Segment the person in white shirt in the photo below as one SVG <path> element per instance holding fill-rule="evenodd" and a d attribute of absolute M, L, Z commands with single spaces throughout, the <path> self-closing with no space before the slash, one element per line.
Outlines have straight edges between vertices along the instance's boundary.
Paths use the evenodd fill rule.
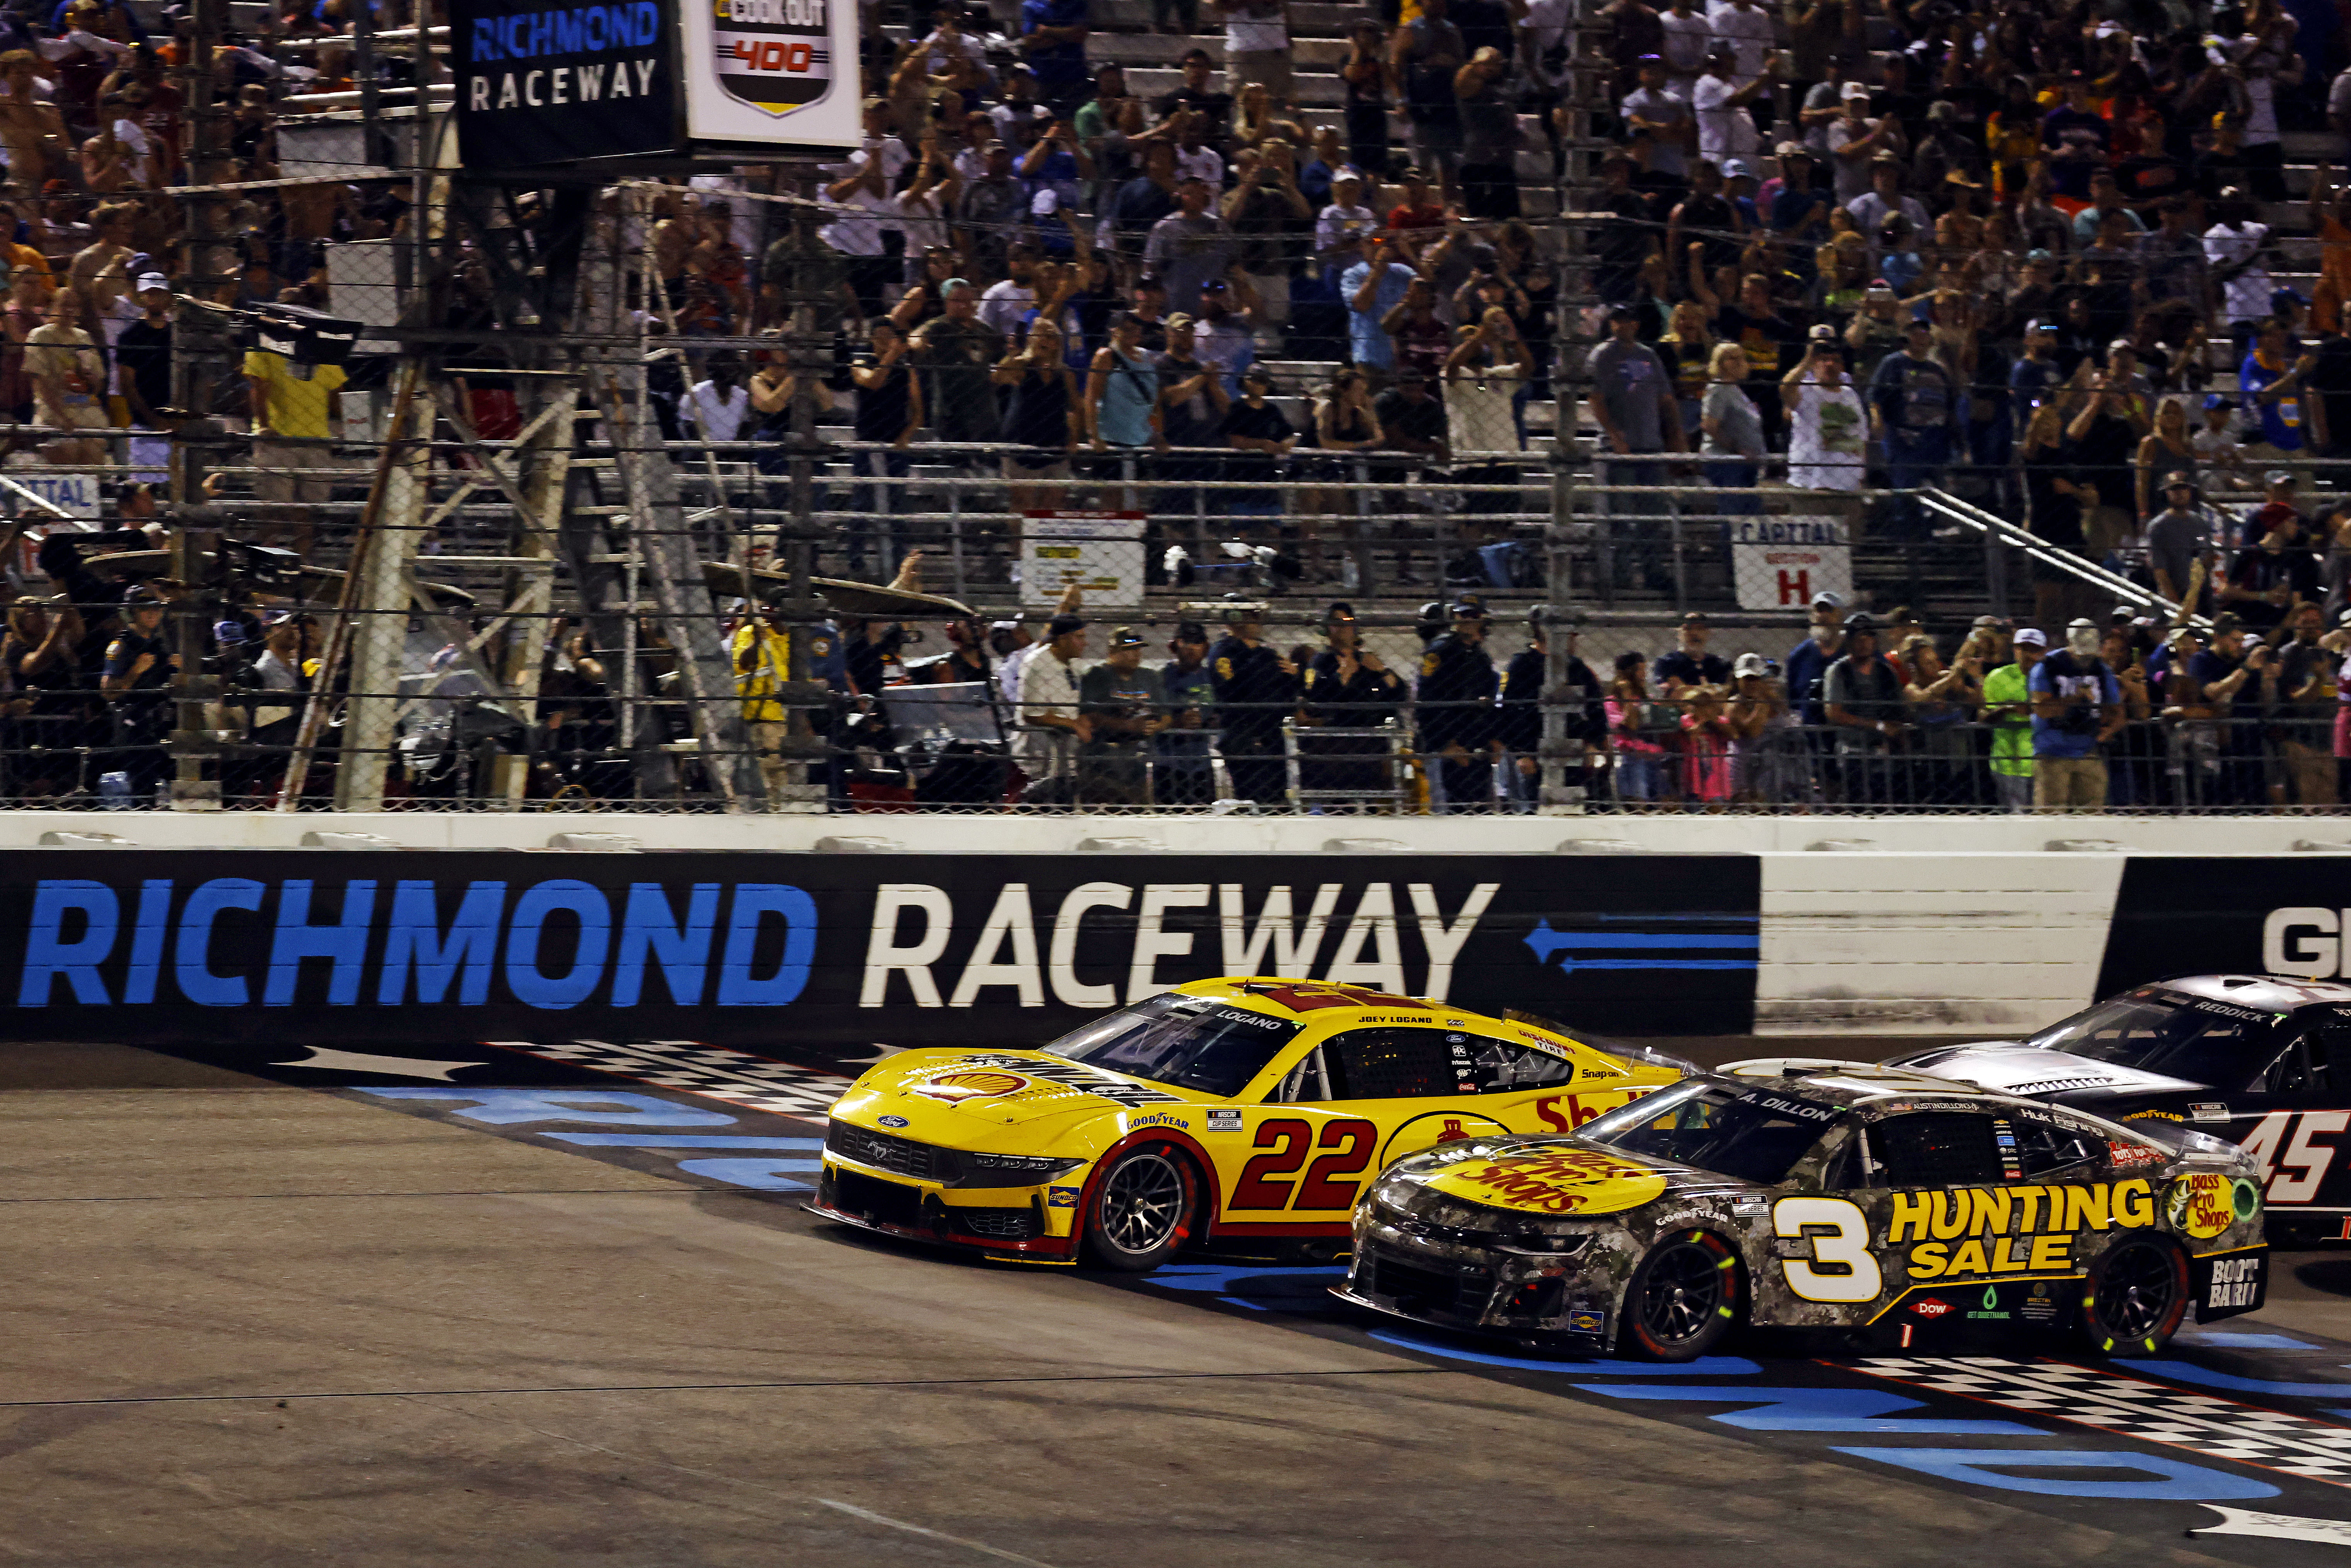
<path fill-rule="evenodd" d="M 1014 241 L 1006 249 L 1008 277 L 988 287 L 982 294 L 977 312 L 980 321 L 1005 336 L 1009 343 L 1017 345 L 1023 340 L 1022 320 L 1036 305 L 1037 296 L 1034 279 L 1038 253 L 1036 246 L 1027 241 Z"/>
<path fill-rule="evenodd" d="M 1798 489 L 1855 492 L 1864 486 L 1869 418 L 1844 365 L 1845 351 L 1832 325 L 1815 326 L 1805 359 L 1782 380 L 1782 396 L 1790 416 L 1787 483 Z"/>
<path fill-rule="evenodd" d="M 1050 622 L 1046 639 L 1027 653 L 1019 680 L 1016 755 L 1033 781 L 1072 775 L 1077 746 L 1067 736 L 1080 742 L 1091 737 L 1092 726 L 1081 712 L 1075 662 L 1085 654 L 1086 622 L 1076 614 L 1063 612 Z"/>
<path fill-rule="evenodd" d="M 708 378 L 693 385 L 688 393 L 684 411 L 704 440 L 711 442 L 736 441 L 749 412 L 749 392 L 740 384 L 741 366 L 731 355 L 719 355 L 710 360 Z"/>
<path fill-rule="evenodd" d="M 1328 271 L 1335 274 L 1359 260 L 1360 239 L 1381 227 L 1381 220 L 1375 211 L 1361 204 L 1364 177 L 1351 167 L 1337 172 L 1332 183 L 1332 201 L 1318 216 L 1315 232 L 1316 260 Z"/>
<path fill-rule="evenodd" d="M 2231 186 L 2222 191 L 2216 208 L 2219 220 L 2202 235 L 2203 248 L 2214 277 L 2220 287 L 2223 317 L 2231 326 L 2256 321 L 2269 315 L 2273 280 L 2262 259 L 2271 248 L 2270 227 L 2252 219 L 2251 204 L 2241 188 Z"/>
<path fill-rule="evenodd" d="M 1663 32 L 1661 54 L 1667 68 L 1667 91 L 1690 99 L 1714 40 L 1708 16 L 1690 0 L 1674 0 L 1671 7 L 1659 13 L 1658 21 Z"/>
<path fill-rule="evenodd" d="M 865 140 L 841 163 L 830 167 L 834 178 L 824 186 L 824 195 L 841 214 L 818 231 L 820 238 L 846 258 L 851 284 L 865 317 L 880 315 L 883 292 L 891 280 L 893 262 L 884 252 L 883 233 L 896 214 L 893 193 L 911 155 L 897 137 L 886 133 L 887 108 L 878 99 L 865 108 Z"/>
<path fill-rule="evenodd" d="M 1774 40 L 1773 22 L 1770 14 L 1748 0 L 1732 0 L 1711 5 L 1706 16 L 1714 39 L 1729 42 L 1734 51 L 1734 65 L 1738 84 L 1743 86 L 1762 75 Z"/>
<path fill-rule="evenodd" d="M 1692 106 L 1698 127 L 1699 157 L 1719 162 L 1733 157 L 1750 157 L 1759 151 L 1761 141 L 1747 105 L 1770 89 L 1776 77 L 1768 61 L 1765 71 L 1740 87 L 1735 80 L 1732 49 L 1719 43 L 1712 48 L 1694 90 Z"/>
<path fill-rule="evenodd" d="M 1265 84 L 1276 106 L 1286 107 L 1291 104 L 1294 86 L 1286 0 L 1213 0 L 1216 8 L 1225 18 L 1225 58 L 1229 88 L 1236 93 L 1250 81 Z"/>

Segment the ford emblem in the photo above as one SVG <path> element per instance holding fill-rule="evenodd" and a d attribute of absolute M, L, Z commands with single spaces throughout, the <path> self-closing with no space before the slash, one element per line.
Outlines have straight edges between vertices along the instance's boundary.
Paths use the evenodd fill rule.
<path fill-rule="evenodd" d="M 882 1126 L 889 1128 L 904 1128 L 909 1124 L 908 1119 L 901 1115 L 886 1114 L 878 1118 Z"/>

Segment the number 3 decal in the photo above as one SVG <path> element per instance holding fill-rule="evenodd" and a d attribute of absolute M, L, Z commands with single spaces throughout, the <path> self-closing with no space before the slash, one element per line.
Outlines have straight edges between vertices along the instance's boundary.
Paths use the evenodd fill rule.
<path fill-rule="evenodd" d="M 1782 1238 L 1802 1238 L 1807 1226 L 1834 1227 L 1835 1234 L 1812 1236 L 1813 1260 L 1782 1259 L 1782 1265 L 1788 1287 L 1800 1298 L 1813 1302 L 1857 1303 L 1875 1300 L 1883 1289 L 1882 1270 L 1868 1249 L 1870 1234 L 1867 1220 L 1856 1205 L 1845 1199 L 1826 1197 L 1790 1197 L 1778 1200 L 1773 1208 L 1774 1235 Z M 1823 1274 L 1815 1264 L 1844 1265 L 1845 1272 Z"/>

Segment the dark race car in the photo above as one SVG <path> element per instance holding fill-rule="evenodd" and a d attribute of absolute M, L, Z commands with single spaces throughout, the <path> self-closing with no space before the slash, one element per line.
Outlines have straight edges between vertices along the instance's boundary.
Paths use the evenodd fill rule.
<path fill-rule="evenodd" d="M 2158 1122 L 2183 1124 L 2241 1145 L 2258 1166 L 2269 1207 L 2268 1233 L 2281 1246 L 2351 1241 L 2351 1159 L 2337 1157 L 2351 1125 L 2351 986 L 2253 975 L 2216 975 L 2174 978 L 2129 989 L 2017 1042 L 1990 1042 L 1908 1052 L 1887 1062 L 2068 1107 L 2137 1126 Z"/>
<path fill-rule="evenodd" d="M 2243 1152 L 2183 1125 L 2156 1121 L 2130 1126 L 1917 1073 L 1858 1063 L 1754 1064 L 1687 1078 L 1587 1123 L 1572 1136 L 1484 1136 L 1442 1143 L 1390 1167 L 1356 1205 L 1353 1260 L 1341 1299 L 1427 1324 L 1674 1361 L 1703 1355 L 1739 1326 L 1840 1331 L 1860 1343 L 1890 1348 L 1991 1333 L 2074 1334 L 2094 1353 L 2153 1354 L 2192 1312 L 2203 1322 L 2260 1308 L 2267 1273 L 2260 1197 Z"/>

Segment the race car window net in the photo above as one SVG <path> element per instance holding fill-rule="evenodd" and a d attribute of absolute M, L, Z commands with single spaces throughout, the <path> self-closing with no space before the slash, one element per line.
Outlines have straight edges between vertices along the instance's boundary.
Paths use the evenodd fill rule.
<path fill-rule="evenodd" d="M 1888 1119 L 1872 1129 L 1872 1145 L 1890 1185 L 1896 1187 L 1997 1184 L 2002 1177 L 1991 1118 L 1971 1113 L 1921 1112 Z"/>
<path fill-rule="evenodd" d="M 1199 998 L 1165 994 L 1102 1018 L 1042 1048 L 1045 1051 L 1108 1071 L 1228 1097 L 1238 1093 L 1290 1043 L 1300 1029 L 1297 1023 Z"/>
<path fill-rule="evenodd" d="M 2196 1006 L 2126 998 L 2114 999 L 2055 1025 L 2024 1042 L 2028 1048 L 2057 1050 L 2115 1065 L 2127 1066 L 2226 1089 L 2242 1086 L 2255 1065 L 2245 1054 L 2263 1020 L 2212 1011 Z"/>
<path fill-rule="evenodd" d="M 1453 1047 L 1471 1043 L 1460 1031 L 1404 1027 L 1380 1027 L 1352 1030 L 1326 1040 L 1322 1048 L 1332 1099 L 1348 1100 L 1451 1096 L 1478 1092 L 1468 1055 L 1455 1056 Z"/>
<path fill-rule="evenodd" d="M 2021 1120 L 2013 1124 L 2022 1175 L 2028 1179 L 2044 1176 L 2069 1167 L 2105 1159 L 2108 1153 L 2103 1143 L 2079 1132 L 2045 1123 Z"/>
<path fill-rule="evenodd" d="M 1774 1095 L 1821 1116 L 1789 1113 L 1734 1091 L 1708 1085 L 1661 1106 L 1647 1099 L 1584 1125 L 1582 1136 L 1627 1152 L 1706 1170 L 1763 1186 L 1780 1183 L 1816 1143 L 1839 1113 L 1834 1107 Z"/>

